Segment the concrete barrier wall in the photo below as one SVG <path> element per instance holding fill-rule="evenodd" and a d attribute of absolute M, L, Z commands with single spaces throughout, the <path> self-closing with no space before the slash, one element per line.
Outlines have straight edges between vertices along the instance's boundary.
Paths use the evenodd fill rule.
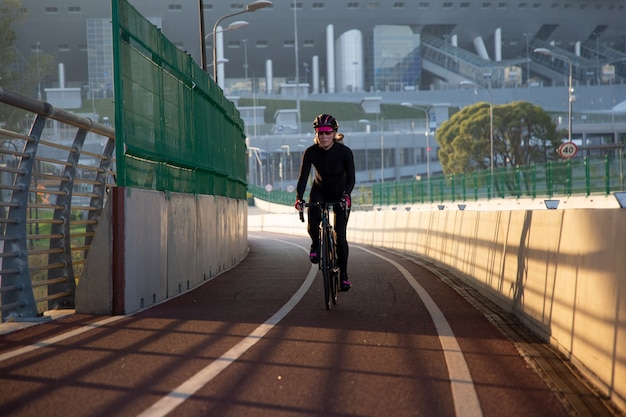
<path fill-rule="evenodd" d="M 120 314 L 128 314 L 178 295 L 196 287 L 240 262 L 247 255 L 247 200 L 237 200 L 217 196 L 181 194 L 138 189 L 125 189 L 119 194 L 122 201 L 107 205 L 105 217 L 97 231 L 91 253 L 95 254 L 93 261 L 88 257 L 84 273 L 79 282 L 76 299 L 76 311 L 80 313 L 99 314 L 116 314 L 114 306 L 117 297 L 121 297 L 120 304 L 124 307 Z M 123 233 L 116 232 L 115 215 L 110 214 L 116 210 L 123 211 Z M 116 288 L 116 280 L 121 280 L 120 288 Z M 122 253 L 116 255 L 116 244 Z"/>
<path fill-rule="evenodd" d="M 506 211 L 410 210 L 397 209 L 351 213 L 348 228 L 348 241 L 388 248 L 415 255 L 451 272 L 515 315 L 539 336 L 557 348 L 622 409 L 626 409 L 626 245 L 626 209 L 524 210 Z M 248 221 L 249 232 L 260 231 L 308 236 L 294 209 L 289 215 L 276 213 L 251 215 Z"/>

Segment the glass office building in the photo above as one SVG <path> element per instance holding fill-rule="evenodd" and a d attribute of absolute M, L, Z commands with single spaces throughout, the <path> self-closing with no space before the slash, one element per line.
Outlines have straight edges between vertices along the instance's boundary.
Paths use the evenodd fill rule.
<path fill-rule="evenodd" d="M 373 60 L 371 67 L 373 71 L 370 76 L 371 88 L 375 91 L 408 91 L 418 89 L 421 83 L 421 74 L 422 68 L 420 50 L 420 35 L 413 32 L 409 26 L 403 25 L 380 25 L 373 28 L 371 46 L 368 56 Z"/>

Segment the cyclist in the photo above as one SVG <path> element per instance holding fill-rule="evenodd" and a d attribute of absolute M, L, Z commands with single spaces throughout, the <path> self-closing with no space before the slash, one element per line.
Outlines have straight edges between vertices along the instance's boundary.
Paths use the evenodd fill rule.
<path fill-rule="evenodd" d="M 303 198 L 312 165 L 315 169 L 315 176 L 311 187 L 309 203 L 324 202 L 337 202 L 345 199 L 346 210 L 336 206 L 334 207 L 335 219 L 334 228 L 336 232 L 338 265 L 340 269 L 340 291 L 348 291 L 351 287 L 351 283 L 347 273 L 347 268 L 349 248 L 346 236 L 346 229 L 351 201 L 350 195 L 355 184 L 355 170 L 353 154 L 350 148 L 343 144 L 343 134 L 338 133 L 338 123 L 332 115 L 321 114 L 315 118 L 313 125 L 315 132 L 314 144 L 305 150 L 303 155 L 300 173 L 297 185 L 296 209 L 301 210 L 303 206 Z M 308 207 L 308 224 L 307 229 L 312 241 L 310 253 L 310 259 L 312 263 L 319 263 L 319 226 L 321 219 L 320 207 Z"/>

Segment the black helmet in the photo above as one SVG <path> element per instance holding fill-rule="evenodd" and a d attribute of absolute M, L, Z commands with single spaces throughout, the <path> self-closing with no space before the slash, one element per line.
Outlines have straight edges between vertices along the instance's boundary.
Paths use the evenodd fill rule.
<path fill-rule="evenodd" d="M 320 127 L 330 127 L 335 131 L 339 130 L 338 129 L 338 124 L 336 120 L 332 115 L 324 114 L 319 114 L 315 119 L 313 123 L 313 127 L 316 129 Z"/>

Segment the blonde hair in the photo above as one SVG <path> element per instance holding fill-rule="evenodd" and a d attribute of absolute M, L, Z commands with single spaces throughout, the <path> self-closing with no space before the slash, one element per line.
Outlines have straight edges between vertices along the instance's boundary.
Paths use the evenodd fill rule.
<path fill-rule="evenodd" d="M 343 143 L 344 136 L 343 133 L 338 133 L 336 131 L 333 137 L 334 142 Z M 319 141 L 317 133 L 316 134 L 314 138 L 314 143 L 319 145 Z"/>

